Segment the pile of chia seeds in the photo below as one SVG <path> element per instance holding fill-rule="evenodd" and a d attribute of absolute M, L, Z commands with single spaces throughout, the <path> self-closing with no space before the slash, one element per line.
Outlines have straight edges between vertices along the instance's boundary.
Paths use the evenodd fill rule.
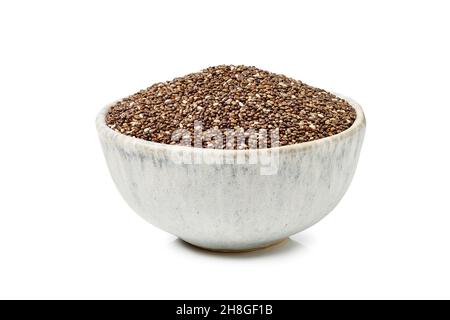
<path fill-rule="evenodd" d="M 253 128 L 258 133 L 260 129 L 269 131 L 277 130 L 280 146 L 302 143 L 323 138 L 337 134 L 349 128 L 355 120 L 356 114 L 352 106 L 344 100 L 324 90 L 312 87 L 292 78 L 247 66 L 220 65 L 165 82 L 155 84 L 118 102 L 111 107 L 106 116 L 106 122 L 109 127 L 120 133 L 145 140 L 166 144 L 177 144 L 172 134 L 181 128 L 194 135 L 195 129 L 194 123 L 201 123 L 203 130 L 214 129 L 225 132 L 230 129 L 246 131 Z M 248 143 L 243 142 L 236 148 L 241 149 L 252 148 Z M 210 147 L 210 144 L 201 144 L 202 147 Z"/>

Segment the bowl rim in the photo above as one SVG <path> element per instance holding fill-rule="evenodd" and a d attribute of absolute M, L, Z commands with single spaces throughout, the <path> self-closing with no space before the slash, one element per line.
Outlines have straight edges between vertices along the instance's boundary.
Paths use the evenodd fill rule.
<path fill-rule="evenodd" d="M 322 145 L 336 142 L 353 135 L 360 130 L 365 128 L 366 122 L 365 116 L 361 106 L 354 100 L 346 96 L 336 93 L 332 94 L 348 102 L 354 109 L 356 113 L 356 119 L 350 127 L 343 131 L 337 134 L 316 140 L 264 149 L 245 149 L 241 150 L 233 149 L 218 149 L 198 148 L 186 146 L 165 144 L 146 140 L 134 137 L 120 133 L 110 128 L 106 123 L 105 118 L 108 111 L 117 101 L 107 105 L 97 114 L 96 121 L 97 130 L 100 136 L 106 135 L 116 142 L 125 145 L 131 144 L 143 149 L 175 151 L 185 151 L 205 153 L 242 153 L 249 153 L 273 151 L 292 151 L 305 150 Z"/>

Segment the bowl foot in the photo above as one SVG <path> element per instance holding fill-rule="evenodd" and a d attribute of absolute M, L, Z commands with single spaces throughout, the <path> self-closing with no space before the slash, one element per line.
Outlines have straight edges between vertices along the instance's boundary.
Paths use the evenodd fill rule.
<path fill-rule="evenodd" d="M 278 240 L 274 241 L 264 245 L 252 248 L 244 249 L 218 249 L 205 247 L 194 244 L 191 243 L 180 238 L 180 240 L 181 240 L 191 246 L 204 250 L 212 252 L 225 253 L 243 253 L 261 250 L 279 246 L 284 244 L 288 239 L 289 238 L 285 238 Z"/>

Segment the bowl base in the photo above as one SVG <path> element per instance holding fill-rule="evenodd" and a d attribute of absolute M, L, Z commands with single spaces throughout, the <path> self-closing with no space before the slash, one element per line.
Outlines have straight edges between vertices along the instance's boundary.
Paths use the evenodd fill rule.
<path fill-rule="evenodd" d="M 187 244 L 196 248 L 207 251 L 221 253 L 243 253 L 250 252 L 267 249 L 275 247 L 277 247 L 284 244 L 289 238 L 285 238 L 268 243 L 258 247 L 242 249 L 218 249 L 205 247 L 194 244 L 191 243 L 180 238 L 180 240 L 181 240 Z"/>

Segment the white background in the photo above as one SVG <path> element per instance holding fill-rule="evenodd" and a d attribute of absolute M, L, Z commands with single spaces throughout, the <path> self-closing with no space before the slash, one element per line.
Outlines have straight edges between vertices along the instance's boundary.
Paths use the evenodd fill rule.
<path fill-rule="evenodd" d="M 0 133 L 1 139 L 0 174 L 0 298 L 268 298 L 450 298 L 449 123 L 450 25 L 448 1 L 223 1 L 2 1 L 0 5 Z M 118 194 L 107 169 L 94 126 L 95 114 L 106 104 L 157 82 L 171 79 L 215 64 L 246 64 L 295 77 L 309 84 L 351 96 L 363 106 L 368 120 L 367 133 L 356 175 L 344 199 L 328 217 L 278 249 L 242 255 L 211 254 L 188 247 L 172 236 L 151 226 L 132 212 Z"/>

